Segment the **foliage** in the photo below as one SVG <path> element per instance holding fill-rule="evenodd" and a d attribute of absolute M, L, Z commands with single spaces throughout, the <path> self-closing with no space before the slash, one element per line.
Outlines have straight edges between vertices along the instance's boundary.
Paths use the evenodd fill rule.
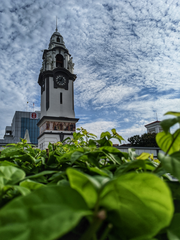
<path fill-rule="evenodd" d="M 127 154 L 112 146 L 112 138 L 118 139 L 120 143 L 124 139 L 113 129 L 109 132 L 103 132 L 98 140 L 94 135 L 81 128 L 73 135 L 73 139 L 68 138 L 63 143 L 49 144 L 48 149 L 42 151 L 28 144 L 22 139 L 21 143 L 9 145 L 0 152 L 0 232 L 1 240 L 28 240 L 32 239 L 37 240 L 66 240 L 71 239 L 76 240 L 125 240 L 180 239 L 179 223 L 180 219 L 180 141 L 180 129 L 176 130 L 173 134 L 169 134 L 169 128 L 179 121 L 180 113 L 168 112 L 174 116 L 174 120 L 165 120 L 161 123 L 164 132 L 157 134 L 156 139 L 158 145 L 165 153 L 158 153 L 159 160 L 153 159 L 153 154 L 143 153 L 138 156 L 134 149 L 129 149 Z"/>
<path fill-rule="evenodd" d="M 132 146 L 147 147 L 157 147 L 156 138 L 156 133 L 146 133 L 140 136 L 138 135 L 136 135 L 132 137 L 128 138 L 128 140 L 131 144 Z"/>

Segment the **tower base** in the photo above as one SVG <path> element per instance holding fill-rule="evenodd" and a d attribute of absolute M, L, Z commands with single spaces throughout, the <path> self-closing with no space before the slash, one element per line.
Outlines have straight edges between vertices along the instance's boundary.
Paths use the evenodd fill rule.
<path fill-rule="evenodd" d="M 49 142 L 53 144 L 54 143 L 61 142 L 68 137 L 72 138 L 73 136 L 73 132 L 59 132 L 55 131 L 57 132 L 43 132 L 43 134 L 41 134 L 38 138 L 38 148 L 42 150 L 46 149 L 47 147 L 48 149 Z"/>
<path fill-rule="evenodd" d="M 42 150 L 46 149 L 48 146 L 50 141 L 50 143 L 52 143 L 61 142 L 68 137 L 72 138 L 73 136 L 73 132 L 77 131 L 76 130 L 76 122 L 80 119 L 75 118 L 55 117 L 47 116 L 43 116 L 39 122 L 37 124 L 40 129 L 40 135 L 38 138 L 38 148 L 40 148 Z"/>

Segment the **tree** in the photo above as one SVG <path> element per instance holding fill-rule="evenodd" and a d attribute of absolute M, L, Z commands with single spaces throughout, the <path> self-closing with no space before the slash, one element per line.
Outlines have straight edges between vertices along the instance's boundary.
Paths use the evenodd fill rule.
<path fill-rule="evenodd" d="M 156 141 L 155 136 L 156 138 L 156 133 L 146 133 L 144 134 L 140 136 L 141 135 L 136 135 L 132 137 L 128 138 L 128 140 L 131 144 L 132 146 L 147 147 L 158 147 Z"/>

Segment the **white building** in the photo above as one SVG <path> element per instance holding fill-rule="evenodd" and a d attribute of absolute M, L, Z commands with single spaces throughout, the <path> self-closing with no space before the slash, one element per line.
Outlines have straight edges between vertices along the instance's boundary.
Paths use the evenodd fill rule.
<path fill-rule="evenodd" d="M 76 123 L 79 119 L 75 118 L 74 105 L 74 83 L 76 76 L 73 72 L 74 64 L 68 50 L 65 46 L 63 38 L 57 30 L 54 32 L 50 39 L 49 48 L 44 50 L 42 60 L 43 58 L 42 67 L 39 76 L 38 82 L 41 87 L 41 118 L 38 124 L 40 131 L 40 135 L 38 138 L 38 146 L 40 149 L 44 149 L 48 147 L 49 142 L 54 143 L 61 141 L 67 137 L 72 136 L 76 129 Z"/>
<path fill-rule="evenodd" d="M 161 121 L 157 121 L 150 123 L 144 126 L 147 128 L 147 133 L 158 133 L 162 131 L 161 124 L 160 126 Z"/>

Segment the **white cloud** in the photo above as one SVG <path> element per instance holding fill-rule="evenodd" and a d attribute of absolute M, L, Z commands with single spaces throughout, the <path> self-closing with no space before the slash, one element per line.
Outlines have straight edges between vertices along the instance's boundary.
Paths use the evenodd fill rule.
<path fill-rule="evenodd" d="M 127 87 L 122 85 L 118 86 L 114 85 L 111 85 L 111 86 L 103 88 L 103 90 L 98 93 L 98 94 L 93 101 L 93 104 L 98 105 L 96 104 L 111 105 L 120 104 L 121 101 L 126 99 L 127 98 L 131 98 L 131 96 L 136 94 L 139 90 L 138 88 Z"/>
<path fill-rule="evenodd" d="M 116 128 L 117 127 L 117 123 L 112 121 L 107 121 L 99 119 L 100 120 L 96 120 L 92 122 L 88 122 L 84 124 L 82 124 L 78 123 L 77 127 L 82 127 L 88 131 L 89 132 L 95 134 L 99 138 L 101 133 L 106 131 L 110 131 L 112 128 Z"/>
<path fill-rule="evenodd" d="M 112 2 L 106 0 L 88 1 L 74 0 L 60 1 L 54 0 L 50 1 L 42 0 L 35 2 L 31 0 L 19 1 L 2 0 L 0 8 L 0 19 L 1 25 L 0 37 L 1 41 L 0 48 L 0 87 L 0 121 L 1 125 L 0 130 L 1 138 L 4 133 L 5 126 L 10 124 L 15 110 L 26 110 L 26 104 L 28 100 L 31 107 L 34 101 L 37 110 L 40 106 L 40 88 L 37 83 L 39 72 L 42 62 L 42 54 L 41 49 L 47 48 L 51 36 L 55 29 L 55 17 L 58 16 L 58 28 L 64 39 L 66 46 L 73 57 L 77 79 L 75 83 L 75 93 L 76 115 L 83 114 L 89 118 L 83 120 L 88 122 L 97 123 L 97 128 L 100 117 L 105 122 L 103 130 L 107 130 L 110 124 L 117 127 L 120 120 L 122 130 L 129 132 L 141 132 L 141 126 L 137 125 L 140 120 L 152 121 L 156 111 L 161 119 L 165 112 L 171 110 L 178 111 L 179 107 L 180 89 L 179 73 L 180 65 L 179 37 L 180 27 L 180 6 L 177 0 L 172 1 L 136 0 L 124 0 Z"/>

